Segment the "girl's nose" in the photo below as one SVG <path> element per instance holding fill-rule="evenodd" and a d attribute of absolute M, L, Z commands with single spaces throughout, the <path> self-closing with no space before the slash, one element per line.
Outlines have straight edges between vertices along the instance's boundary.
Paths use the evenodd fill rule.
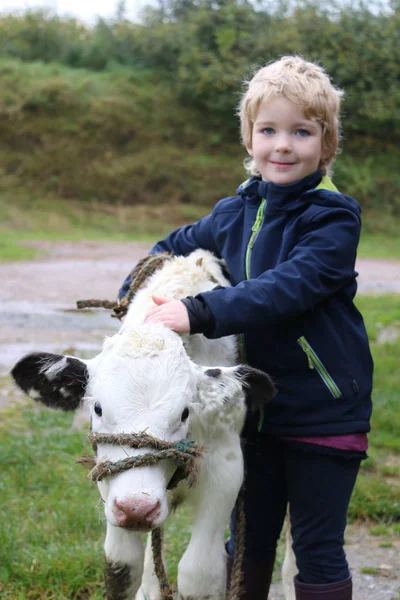
<path fill-rule="evenodd" d="M 286 152 L 284 153 L 290 152 L 291 149 L 290 136 L 286 134 L 281 134 L 275 137 L 275 147 L 276 151 L 281 152 Z"/>

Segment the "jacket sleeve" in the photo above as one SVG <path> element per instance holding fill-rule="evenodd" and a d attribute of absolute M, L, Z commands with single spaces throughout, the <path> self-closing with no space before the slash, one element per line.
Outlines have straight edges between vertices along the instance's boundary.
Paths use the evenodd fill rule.
<path fill-rule="evenodd" d="M 218 250 L 214 240 L 212 224 L 213 224 L 213 212 L 193 224 L 184 226 L 175 230 L 164 239 L 160 241 L 150 250 L 149 254 L 153 254 L 163 252 L 169 252 L 175 255 L 185 255 L 199 248 L 201 248 L 212 251 L 216 256 L 220 258 Z M 118 293 L 118 299 L 122 300 L 129 291 L 131 280 L 131 275 L 129 274 L 124 281 Z"/>
<path fill-rule="evenodd" d="M 266 271 L 256 278 L 243 281 L 234 287 L 214 290 L 200 294 L 201 299 L 208 304 L 215 318 L 215 327 L 213 331 L 205 333 L 206 337 L 215 338 L 243 332 L 298 316 L 334 294 L 352 280 L 355 276 L 354 267 L 360 232 L 360 218 L 347 209 L 325 209 L 313 217 L 303 228 L 298 242 L 289 255 L 287 260 L 273 269 Z"/>
<path fill-rule="evenodd" d="M 192 224 L 184 226 L 173 231 L 163 240 L 158 242 L 150 251 L 150 253 L 166 252 L 170 252 L 175 255 L 185 255 L 195 250 L 200 248 L 211 251 L 219 257 L 219 253 L 214 240 L 213 233 L 213 218 L 214 212 Z"/>

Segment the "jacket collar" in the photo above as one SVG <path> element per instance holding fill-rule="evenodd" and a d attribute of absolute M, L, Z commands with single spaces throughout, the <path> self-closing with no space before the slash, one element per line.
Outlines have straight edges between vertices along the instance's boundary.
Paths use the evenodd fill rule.
<path fill-rule="evenodd" d="M 264 181 L 259 177 L 255 176 L 244 182 L 238 189 L 238 193 L 244 197 L 247 203 L 252 204 L 259 203 L 261 198 L 266 198 L 269 209 L 282 210 L 288 210 L 299 207 L 299 198 L 307 192 L 316 188 L 321 182 L 323 177 L 320 169 L 300 180 L 288 184 L 282 185 L 271 182 Z"/>

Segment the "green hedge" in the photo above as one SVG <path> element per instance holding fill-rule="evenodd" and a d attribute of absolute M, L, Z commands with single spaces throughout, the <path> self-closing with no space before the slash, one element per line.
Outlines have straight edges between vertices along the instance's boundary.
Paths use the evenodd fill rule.
<path fill-rule="evenodd" d="M 49 194 L 81 201 L 96 201 L 127 204 L 144 203 L 191 203 L 211 206 L 219 197 L 233 193 L 245 174 L 241 165 L 245 154 L 238 141 L 238 123 L 235 114 L 243 76 L 250 75 L 253 67 L 288 53 L 301 53 L 305 58 L 321 62 L 346 94 L 343 109 L 343 152 L 335 163 L 335 182 L 341 190 L 354 196 L 363 206 L 367 229 L 393 232 L 400 212 L 400 175 L 398 167 L 398 145 L 400 141 L 400 0 L 395 0 L 372 13 L 360 2 L 322 9 L 316 1 L 287 4 L 283 1 L 251 3 L 243 0 L 163 0 L 162 9 L 148 8 L 140 24 L 124 20 L 122 9 L 113 21 L 100 20 L 91 28 L 79 22 L 40 11 L 18 16 L 0 16 L 0 136 L 1 190 L 22 186 L 31 197 Z"/>

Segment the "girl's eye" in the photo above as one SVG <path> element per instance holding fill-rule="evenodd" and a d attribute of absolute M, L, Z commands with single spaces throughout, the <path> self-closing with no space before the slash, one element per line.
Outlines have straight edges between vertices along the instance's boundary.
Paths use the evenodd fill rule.
<path fill-rule="evenodd" d="M 101 417 L 102 415 L 102 408 L 100 402 L 96 401 L 94 407 L 94 412 L 95 412 L 97 416 Z"/>
<path fill-rule="evenodd" d="M 274 134 L 275 132 L 276 131 L 272 128 L 270 127 L 266 127 L 264 128 L 263 128 L 262 132 L 268 135 Z"/>
<path fill-rule="evenodd" d="M 310 135 L 310 132 L 308 130 L 304 129 L 298 129 L 296 132 L 296 134 L 302 137 L 305 137 Z"/>
<path fill-rule="evenodd" d="M 181 417 L 181 421 L 184 422 L 186 421 L 189 415 L 189 409 L 186 407 L 183 411 Z"/>

